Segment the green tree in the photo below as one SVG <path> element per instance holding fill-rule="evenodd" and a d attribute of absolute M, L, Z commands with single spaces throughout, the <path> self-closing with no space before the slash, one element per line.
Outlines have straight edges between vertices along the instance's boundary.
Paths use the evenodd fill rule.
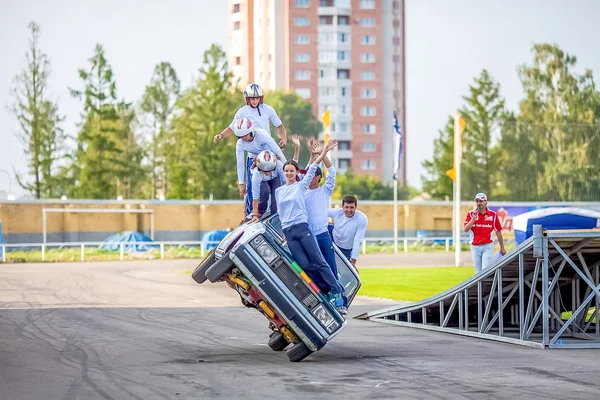
<path fill-rule="evenodd" d="M 311 137 L 317 137 L 323 128 L 322 123 L 312 114 L 312 104 L 295 93 L 282 90 L 268 92 L 265 96 L 266 102 L 275 109 L 286 128 L 288 136 L 288 142 L 284 153 L 288 159 L 293 156 L 294 146 L 290 139 L 292 134 L 298 134 L 301 138 L 301 149 L 299 162 L 301 166 L 306 165 L 310 156 L 307 144 L 307 140 Z M 271 125 L 271 133 L 274 138 L 278 138 L 278 134 L 275 128 Z"/>
<path fill-rule="evenodd" d="M 169 158 L 173 151 L 174 136 L 172 129 L 172 121 L 176 103 L 179 98 L 181 88 L 180 81 L 173 67 L 167 62 L 162 62 L 155 67 L 151 82 L 146 88 L 141 103 L 141 108 L 144 113 L 145 124 L 149 126 L 151 135 L 148 152 L 152 180 L 151 185 L 151 198 L 156 198 L 160 194 L 165 195 L 168 191 Z"/>
<path fill-rule="evenodd" d="M 77 138 L 77 150 L 72 168 L 76 186 L 71 195 L 76 197 L 97 199 L 114 198 L 118 195 L 133 196 L 136 192 L 141 159 L 139 145 L 131 130 L 132 112 L 129 104 L 117 101 L 116 83 L 112 69 L 105 56 L 103 47 L 97 43 L 94 55 L 89 60 L 91 65 L 89 70 L 79 69 L 79 75 L 83 83 L 83 89 L 71 90 L 72 95 L 83 100 L 84 104 L 83 120 Z"/>
<path fill-rule="evenodd" d="M 48 99 L 48 79 L 50 72 L 50 62 L 48 56 L 39 49 L 40 28 L 35 22 L 30 22 L 28 26 L 30 33 L 29 47 L 26 55 L 27 65 L 14 79 L 12 93 L 14 101 L 11 108 L 19 124 L 19 130 L 16 135 L 23 143 L 28 165 L 29 176 L 33 178 L 33 183 L 28 183 L 26 179 L 17 174 L 17 179 L 20 186 L 34 194 L 37 199 L 44 197 L 55 197 L 59 193 L 55 190 L 57 181 L 56 172 L 58 166 L 66 151 L 66 143 L 67 137 L 61 127 L 63 119 L 59 114 L 57 104 Z"/>
<path fill-rule="evenodd" d="M 469 87 L 469 94 L 463 97 L 465 104 L 460 110 L 460 114 L 465 121 L 465 128 L 462 135 L 461 192 L 461 197 L 469 198 L 476 193 L 482 191 L 493 197 L 496 189 L 498 176 L 496 159 L 492 144 L 493 135 L 502 122 L 502 118 L 505 113 L 505 103 L 500 94 L 500 85 L 493 80 L 488 71 L 482 70 L 481 74 L 475 80 L 474 84 Z M 432 160 L 426 160 L 423 164 L 426 173 L 422 178 L 423 189 L 436 199 L 453 198 L 453 182 L 445 173 L 454 166 L 454 118 L 450 116 L 447 123 L 434 143 L 434 155 Z"/>
<path fill-rule="evenodd" d="M 549 44 L 536 44 L 533 48 L 533 63 L 519 67 L 519 74 L 526 96 L 520 103 L 519 114 L 504 125 L 500 147 L 503 154 L 500 171 L 511 199 L 520 200 L 590 201 L 600 199 L 600 140 L 598 136 L 600 119 L 600 94 L 596 89 L 592 72 L 587 70 L 581 75 L 574 73 L 577 58 L 564 52 L 557 46 Z"/>
<path fill-rule="evenodd" d="M 239 100 L 242 95 L 232 83 L 233 74 L 228 69 L 226 53 L 217 45 L 213 44 L 204 54 L 199 78 L 193 87 L 184 92 L 177 104 L 177 116 L 173 119 L 174 139 L 173 154 L 170 158 L 168 167 L 171 172 L 169 176 L 168 197 L 182 199 L 204 199 L 212 196 L 216 199 L 226 199 L 238 197 L 235 149 L 235 137 L 216 144 L 213 143 L 213 136 L 231 123 L 232 118 L 239 106 Z"/>

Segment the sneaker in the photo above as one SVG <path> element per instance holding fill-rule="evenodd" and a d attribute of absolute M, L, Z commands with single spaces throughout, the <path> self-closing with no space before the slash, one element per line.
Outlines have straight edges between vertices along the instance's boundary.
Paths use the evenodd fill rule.
<path fill-rule="evenodd" d="M 337 308 L 337 310 L 344 319 L 346 319 L 348 312 L 347 308 L 342 306 L 342 307 Z"/>
<path fill-rule="evenodd" d="M 329 296 L 330 301 L 334 307 L 339 308 L 344 306 L 344 301 L 340 293 L 330 293 Z"/>

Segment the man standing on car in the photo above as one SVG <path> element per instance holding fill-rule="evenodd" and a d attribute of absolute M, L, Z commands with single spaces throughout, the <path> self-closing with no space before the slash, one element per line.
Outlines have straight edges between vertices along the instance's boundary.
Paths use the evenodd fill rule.
<path fill-rule="evenodd" d="M 334 219 L 334 224 L 332 232 L 333 241 L 356 269 L 356 263 L 362 242 L 365 236 L 368 224 L 368 219 L 366 215 L 357 209 L 357 197 L 350 195 L 343 197 L 342 204 L 342 208 L 332 208 L 328 209 L 328 217 Z"/>
<path fill-rule="evenodd" d="M 493 240 L 493 234 L 495 231 L 500 247 L 500 252 L 503 257 L 506 253 L 503 241 L 502 230 L 501 224 L 496 212 L 491 211 L 487 207 L 487 197 L 485 193 L 479 193 L 475 196 L 476 208 L 467 214 L 464 224 L 464 231 L 470 233 L 470 240 L 472 255 L 476 273 L 478 273 L 490 266 L 492 260 L 494 247 Z"/>

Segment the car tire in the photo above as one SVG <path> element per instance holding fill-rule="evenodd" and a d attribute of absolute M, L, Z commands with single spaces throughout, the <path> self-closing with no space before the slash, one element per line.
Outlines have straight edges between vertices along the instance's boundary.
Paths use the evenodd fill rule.
<path fill-rule="evenodd" d="M 289 344 L 289 342 L 285 339 L 284 335 L 279 332 L 274 332 L 270 335 L 270 339 L 268 343 L 269 347 L 274 351 L 283 351 Z"/>
<path fill-rule="evenodd" d="M 234 267 L 233 261 L 229 258 L 229 253 L 227 253 L 219 260 L 206 270 L 205 274 L 208 280 L 214 283 L 218 281 L 228 272 Z"/>
<path fill-rule="evenodd" d="M 196 282 L 200 284 L 206 281 L 207 279 L 206 275 L 206 271 L 216 262 L 215 255 L 215 251 L 213 248 L 196 268 L 192 274 L 192 277 Z"/>
<path fill-rule="evenodd" d="M 289 361 L 293 362 L 297 362 L 301 361 L 313 353 L 304 343 L 300 342 L 292 347 L 288 351 L 287 349 L 287 354 Z"/>

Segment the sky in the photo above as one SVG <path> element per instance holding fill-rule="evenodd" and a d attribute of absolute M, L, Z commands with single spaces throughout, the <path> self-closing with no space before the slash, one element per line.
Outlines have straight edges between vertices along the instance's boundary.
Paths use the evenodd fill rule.
<path fill-rule="evenodd" d="M 98 2 L 75 0 L 0 0 L 0 150 L 0 191 L 7 191 L 9 182 L 5 170 L 12 176 L 13 193 L 23 194 L 23 190 L 17 190 L 13 171 L 26 172 L 26 162 L 22 145 L 13 133 L 17 127 L 16 120 L 7 108 L 11 103 L 10 88 L 14 77 L 24 66 L 29 37 L 27 26 L 30 21 L 36 21 L 41 27 L 40 47 L 50 58 L 52 71 L 49 81 L 51 97 L 59 103 L 60 113 L 66 116 L 65 129 L 74 136 L 82 109 L 82 102 L 70 96 L 69 89 L 82 87 L 77 72 L 79 68 L 87 68 L 96 43 L 103 43 L 107 58 L 115 73 L 119 97 L 131 102 L 138 102 L 151 78 L 154 66 L 161 61 L 168 61 L 174 66 L 184 86 L 189 86 L 197 75 L 204 51 L 213 43 L 228 47 L 227 0 L 179 0 L 165 1 L 105 0 Z M 516 110 L 523 94 L 517 73 L 518 66 L 532 61 L 531 49 L 534 43 L 556 43 L 565 51 L 578 57 L 577 72 L 592 68 L 597 79 L 600 74 L 600 25 L 597 20 L 600 15 L 600 0 L 406 0 L 406 56 L 407 108 L 406 148 L 408 184 L 419 187 L 422 173 L 421 163 L 433 156 L 433 142 L 451 114 L 463 104 L 462 100 L 474 78 L 485 68 L 499 84 L 509 109 Z"/>

